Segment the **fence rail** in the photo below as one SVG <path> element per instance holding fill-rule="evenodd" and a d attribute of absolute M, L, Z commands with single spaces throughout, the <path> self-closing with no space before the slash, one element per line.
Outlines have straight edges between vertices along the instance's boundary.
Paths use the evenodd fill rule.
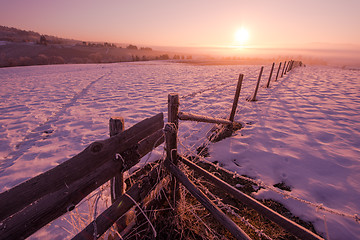
<path fill-rule="evenodd" d="M 29 180 L 11 189 L 0 194 L 0 204 L 1 214 L 0 239 L 5 239 L 16 236 L 16 238 L 26 238 L 51 221 L 57 218 L 67 212 L 73 210 L 76 204 L 97 188 L 108 181 L 118 173 L 128 169 L 138 163 L 141 157 L 148 153 L 156 144 L 160 144 L 159 138 L 162 139 L 163 118 L 163 114 L 160 113 L 139 123 L 117 135 L 102 141 L 97 141 L 91 144 L 82 152 L 67 161 L 52 169 Z M 126 159 L 126 163 L 116 158 L 117 153 L 121 155 L 122 159 Z"/>
<path fill-rule="evenodd" d="M 322 238 L 292 221 L 286 218 L 274 211 L 247 195 L 225 182 L 215 176 L 204 169 L 198 166 L 189 160 L 184 157 L 180 157 L 181 161 L 202 176 L 213 183 L 217 187 L 225 191 L 230 194 L 243 203 L 249 206 L 269 219 L 301 239 L 316 239 L 318 240 Z"/>

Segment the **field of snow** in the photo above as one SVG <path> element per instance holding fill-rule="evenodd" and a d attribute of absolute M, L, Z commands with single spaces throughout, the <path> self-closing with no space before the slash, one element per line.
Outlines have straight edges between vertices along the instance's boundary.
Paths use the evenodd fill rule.
<path fill-rule="evenodd" d="M 256 194 L 256 198 L 271 198 L 280 201 L 296 215 L 314 223 L 316 230 L 325 237 L 329 235 L 329 239 L 360 239 L 360 223 L 355 221 L 360 210 L 360 71 L 346 70 L 328 67 L 305 67 L 295 69 L 276 82 L 271 82 L 269 89 L 260 88 L 256 102 L 244 101 L 254 89 L 260 66 L 197 66 L 164 61 L 91 65 L 67 65 L 6 68 L 0 69 L 0 193 L 59 164 L 80 152 L 93 141 L 108 138 L 108 121 L 111 116 L 121 116 L 125 118 L 126 129 L 145 118 L 161 112 L 167 113 L 167 94 L 177 92 L 180 96 L 180 110 L 217 117 L 228 117 L 230 112 L 239 72 L 245 75 L 235 120 L 246 123 L 245 127 L 232 137 L 211 145 L 209 161 L 219 161 L 220 165 L 239 174 L 245 174 L 270 186 L 282 182 L 291 187 L 294 198 L 287 197 L 268 189 L 262 189 Z M 205 134 L 214 125 L 181 122 L 179 129 L 181 152 L 193 151 L 206 141 Z M 71 237 L 61 226 L 61 218 L 40 231 L 33 238 L 48 236 L 59 239 Z M 151 159 L 155 159 L 164 153 L 161 145 L 151 154 Z M 262 86 L 269 77 L 270 66 L 265 66 L 262 81 Z M 295 197 L 314 203 L 317 207 L 294 199 Z M 322 206 L 332 209 L 338 214 L 320 210 Z"/>

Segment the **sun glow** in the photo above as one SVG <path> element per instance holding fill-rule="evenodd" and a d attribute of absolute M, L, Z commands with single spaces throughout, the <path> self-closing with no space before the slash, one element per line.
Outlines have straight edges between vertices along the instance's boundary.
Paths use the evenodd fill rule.
<path fill-rule="evenodd" d="M 248 30 L 244 28 L 242 28 L 238 29 L 235 33 L 234 40 L 235 45 L 242 47 L 249 41 L 249 37 L 250 37 Z"/>

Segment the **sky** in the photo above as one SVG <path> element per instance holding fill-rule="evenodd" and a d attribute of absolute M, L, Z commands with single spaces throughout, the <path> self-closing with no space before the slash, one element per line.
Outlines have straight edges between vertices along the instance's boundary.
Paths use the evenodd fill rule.
<path fill-rule="evenodd" d="M 190 47 L 229 47 L 233 46 L 248 47 L 305 47 L 310 45 L 352 47 L 360 45 L 360 0 L 304 0 L 298 1 L 272 0 L 254 0 L 250 1 L 238 0 L 183 0 L 179 1 L 163 0 L 138 0 L 134 1 L 126 0 L 64 0 L 60 1 L 38 0 L 0 0 L 0 25 L 35 31 L 40 33 L 78 40 L 121 43 L 131 43 L 140 45 Z M 246 36 L 235 36 L 239 29 L 245 29 Z"/>

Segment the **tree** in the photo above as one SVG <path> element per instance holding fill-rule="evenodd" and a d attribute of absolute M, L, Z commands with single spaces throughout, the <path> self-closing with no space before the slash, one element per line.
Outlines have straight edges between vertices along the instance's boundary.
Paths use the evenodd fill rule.
<path fill-rule="evenodd" d="M 40 44 L 43 45 L 47 45 L 47 40 L 45 36 L 43 35 L 41 35 L 40 38 Z"/>
<path fill-rule="evenodd" d="M 160 55 L 159 59 L 162 60 L 168 60 L 169 58 L 168 54 L 162 54 L 164 55 Z"/>
<path fill-rule="evenodd" d="M 138 47 L 134 45 L 130 45 L 132 44 L 129 45 L 125 48 L 133 50 L 138 50 Z"/>

